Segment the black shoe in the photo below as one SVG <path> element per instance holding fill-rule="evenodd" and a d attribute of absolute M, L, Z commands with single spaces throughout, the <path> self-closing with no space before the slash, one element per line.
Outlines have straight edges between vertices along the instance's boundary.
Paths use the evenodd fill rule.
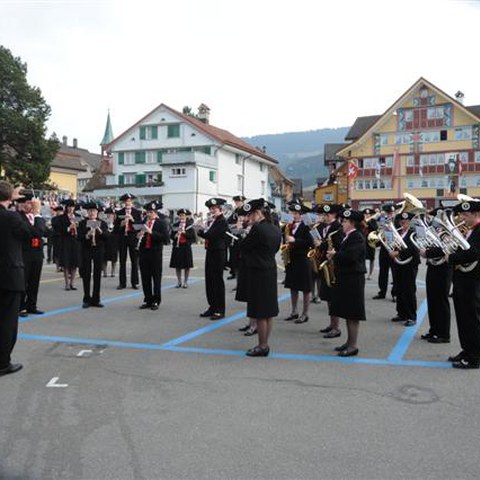
<path fill-rule="evenodd" d="M 385 299 L 385 295 L 379 294 L 378 294 L 374 296 L 373 295 L 372 299 Z"/>
<path fill-rule="evenodd" d="M 423 334 L 419 337 L 423 340 L 428 340 L 435 336 L 436 335 L 434 335 L 429 332 L 425 334 Z"/>
<path fill-rule="evenodd" d="M 309 318 L 308 315 L 306 315 L 302 314 L 299 318 L 294 321 L 295 324 L 300 324 L 308 322 Z"/>
<path fill-rule="evenodd" d="M 213 313 L 213 311 L 209 309 L 208 309 L 199 315 L 201 317 L 210 317 Z"/>
<path fill-rule="evenodd" d="M 19 312 L 19 317 L 23 318 L 28 317 L 28 313 L 25 311 L 21 311 L 23 312 Z"/>
<path fill-rule="evenodd" d="M 396 303 L 396 297 L 392 297 L 392 300 L 390 300 L 394 303 Z"/>
<path fill-rule="evenodd" d="M 255 357 L 266 357 L 268 356 L 270 351 L 269 347 L 264 348 L 257 346 L 251 349 L 250 349 L 246 352 L 246 356 Z"/>
<path fill-rule="evenodd" d="M 398 316 L 396 316 L 391 319 L 392 322 L 405 322 L 405 319 L 402 318 Z"/>
<path fill-rule="evenodd" d="M 126 286 L 120 285 L 118 285 L 116 289 L 118 290 L 122 290 L 126 288 Z"/>
<path fill-rule="evenodd" d="M 216 321 L 214 320 L 219 320 L 225 317 L 225 315 L 221 313 L 217 312 L 215 313 L 214 313 L 210 316 L 210 320 Z"/>
<path fill-rule="evenodd" d="M 427 339 L 428 343 L 438 344 L 445 343 L 450 343 L 450 338 L 442 337 L 440 337 L 436 335 L 432 335 L 431 337 Z"/>
<path fill-rule="evenodd" d="M 91 306 L 94 307 L 100 308 L 104 308 L 104 305 L 102 303 L 98 302 L 94 303 L 91 303 Z"/>
<path fill-rule="evenodd" d="M 327 333 L 322 337 L 328 339 L 337 338 L 341 336 L 341 332 L 340 330 L 336 330 L 332 329 L 333 330 L 329 330 L 331 331 Z"/>
<path fill-rule="evenodd" d="M 295 320 L 299 318 L 299 314 L 290 314 L 289 316 L 284 319 L 284 321 L 290 321 Z"/>
<path fill-rule="evenodd" d="M 138 290 L 139 287 L 136 285 L 132 285 L 132 287 L 130 288 L 137 290 Z"/>
<path fill-rule="evenodd" d="M 340 352 L 346 350 L 348 348 L 348 344 L 346 343 L 342 345 L 334 348 L 335 351 Z"/>
<path fill-rule="evenodd" d="M 154 311 L 158 310 L 159 308 L 158 304 L 157 303 L 153 303 L 151 307 L 151 310 Z"/>
<path fill-rule="evenodd" d="M 235 275 L 231 275 L 227 277 L 227 280 L 231 280 L 236 278 L 236 276 Z"/>
<path fill-rule="evenodd" d="M 7 367 L 0 369 L 0 376 L 1 376 L 14 373 L 17 372 L 23 368 L 23 365 L 18 363 L 16 364 L 14 364 L 10 363 Z"/>
<path fill-rule="evenodd" d="M 244 334 L 244 336 L 252 336 L 257 334 L 257 330 L 256 328 L 252 328 L 250 327 Z"/>
<path fill-rule="evenodd" d="M 46 312 L 39 310 L 36 308 L 32 309 L 27 309 L 26 312 L 30 314 L 42 315 Z"/>
<path fill-rule="evenodd" d="M 238 331 L 242 332 L 246 332 L 248 329 L 249 331 L 250 325 L 246 325 L 246 326 L 239 328 Z"/>
<path fill-rule="evenodd" d="M 70 285 L 70 290 L 75 291 L 77 290 L 77 287 L 73 286 L 75 285 Z"/>
<path fill-rule="evenodd" d="M 319 331 L 321 333 L 328 333 L 334 328 L 330 326 L 328 326 L 324 328 Z"/>
<path fill-rule="evenodd" d="M 180 283 L 176 283 L 178 284 L 174 287 L 177 288 L 181 288 L 182 286 L 182 284 Z"/>
<path fill-rule="evenodd" d="M 461 351 L 461 352 L 454 356 L 450 356 L 447 360 L 450 362 L 458 362 L 466 357 L 466 353 L 465 351 Z"/>
<path fill-rule="evenodd" d="M 188 288 L 188 284 L 186 283 L 185 282 L 182 286 L 183 289 L 187 289 Z"/>
<path fill-rule="evenodd" d="M 409 319 L 405 321 L 404 324 L 405 327 L 410 327 L 416 325 L 416 320 L 410 319 Z"/>
<path fill-rule="evenodd" d="M 88 308 L 90 307 L 90 303 L 88 302 L 83 302 L 82 304 L 82 308 Z"/>
<path fill-rule="evenodd" d="M 477 359 L 475 361 L 464 358 L 461 359 L 461 360 L 453 362 L 452 365 L 453 368 L 462 369 L 479 369 L 480 367 L 480 363 Z"/>
<path fill-rule="evenodd" d="M 152 306 L 151 304 L 145 303 L 143 304 L 138 308 L 142 310 L 146 309 L 150 309 Z"/>
<path fill-rule="evenodd" d="M 356 356 L 359 352 L 358 348 L 353 348 L 347 347 L 347 348 L 343 350 L 338 353 L 338 356 L 343 357 Z"/>
<path fill-rule="evenodd" d="M 313 300 L 312 298 L 311 303 L 318 304 L 319 304 L 321 303 L 321 299 L 318 297 L 313 297 Z"/>

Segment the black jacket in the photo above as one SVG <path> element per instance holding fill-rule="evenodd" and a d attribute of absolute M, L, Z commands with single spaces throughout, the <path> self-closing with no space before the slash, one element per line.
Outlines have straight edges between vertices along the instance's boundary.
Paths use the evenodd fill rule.
<path fill-rule="evenodd" d="M 88 219 L 83 219 L 79 224 L 77 231 L 77 239 L 81 242 L 82 248 L 90 249 L 93 248 L 92 242 L 92 238 L 90 237 L 87 238 L 86 236 L 90 229 L 87 226 Z M 100 225 L 101 233 L 97 231 L 95 237 L 96 248 L 104 248 L 106 239 L 109 234 L 108 230 L 108 226 L 106 222 L 99 219 Z"/>
<path fill-rule="evenodd" d="M 222 214 L 215 219 L 213 223 L 207 231 L 201 230 L 198 233 L 199 236 L 205 239 L 205 248 L 208 250 L 225 250 L 227 245 L 226 237 L 226 233 L 229 229 L 227 221 Z"/>
<path fill-rule="evenodd" d="M 125 211 L 125 207 L 116 212 L 116 216 L 114 224 L 114 233 L 121 235 L 125 233 L 125 226 L 120 224 L 124 221 Z M 141 211 L 132 207 L 131 210 L 131 216 L 134 218 L 133 223 L 142 223 L 142 218 Z M 135 236 L 137 232 L 133 229 L 127 234 Z"/>
<path fill-rule="evenodd" d="M 295 238 L 295 242 L 289 244 L 290 255 L 294 257 L 306 257 L 308 251 L 313 245 L 313 240 L 310 234 L 310 229 L 301 221 L 294 234 L 291 233 L 293 229 L 294 224 L 289 224 L 284 231 L 285 237 L 289 235 L 293 236 Z"/>
<path fill-rule="evenodd" d="M 336 273 L 358 273 L 362 274 L 366 273 L 365 261 L 366 251 L 366 247 L 365 236 L 358 230 L 353 230 L 340 244 L 333 258 Z"/>
<path fill-rule="evenodd" d="M 417 266 L 420 262 L 420 258 L 418 249 L 416 248 L 411 240 L 411 236 L 414 232 L 414 230 L 410 229 L 403 239 L 407 247 L 408 248 L 400 250 L 399 260 L 403 261 L 411 257 L 412 259 L 408 264 L 402 265 L 395 262 L 396 267 L 407 267 Z"/>
<path fill-rule="evenodd" d="M 252 268 L 264 269 L 269 268 L 276 268 L 275 254 L 279 249 L 282 238 L 280 229 L 271 223 L 264 221 L 253 225 L 247 236 L 241 241 L 240 246 L 241 253 L 247 267 Z"/>
<path fill-rule="evenodd" d="M 35 254 L 39 256 L 43 257 L 43 250 L 44 242 L 43 237 L 45 237 L 47 232 L 47 228 L 45 219 L 40 216 L 35 216 L 33 226 L 29 221 L 27 216 L 24 212 L 20 212 L 21 219 L 26 225 L 29 230 L 30 234 L 30 238 L 23 240 L 22 247 L 25 254 Z"/>
<path fill-rule="evenodd" d="M 185 231 L 184 234 L 188 244 L 190 245 L 196 240 L 195 231 L 193 228 L 189 228 L 193 223 L 193 219 L 187 219 L 185 227 Z M 177 247 L 177 234 L 180 222 L 175 222 L 172 226 L 172 228 L 170 233 L 170 237 L 172 241 L 172 246 Z"/>
<path fill-rule="evenodd" d="M 144 232 L 139 248 L 140 252 L 151 251 L 159 251 L 163 249 L 163 246 L 169 243 L 169 233 L 167 224 L 164 219 L 156 218 L 153 224 L 151 234 Z M 151 240 L 151 244 L 149 249 L 146 248 L 147 240 L 150 236 Z M 147 220 L 145 223 L 149 222 Z"/>
<path fill-rule="evenodd" d="M 31 238 L 30 232 L 25 223 L 17 212 L 7 210 L 2 206 L 0 206 L 0 284 L 0 290 L 4 290 L 20 292 L 25 290 L 24 265 L 22 251 L 22 243 Z"/>

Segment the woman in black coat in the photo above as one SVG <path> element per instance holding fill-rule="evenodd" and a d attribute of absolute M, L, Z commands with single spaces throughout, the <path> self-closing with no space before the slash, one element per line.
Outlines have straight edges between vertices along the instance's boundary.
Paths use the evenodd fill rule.
<path fill-rule="evenodd" d="M 196 238 L 194 229 L 192 227 L 194 221 L 190 218 L 191 212 L 186 209 L 180 209 L 177 211 L 178 221 L 174 223 L 171 233 L 172 244 L 172 248 L 170 264 L 170 268 L 175 268 L 178 282 L 176 288 L 188 288 L 188 282 L 189 272 L 193 265 L 192 244 Z M 184 280 L 182 283 L 182 270 L 184 270 Z"/>
<path fill-rule="evenodd" d="M 345 236 L 337 250 L 333 249 L 327 252 L 327 258 L 333 259 L 334 263 L 336 280 L 332 290 L 331 310 L 333 315 L 346 319 L 348 335 L 347 342 L 343 345 L 335 349 L 341 357 L 357 355 L 359 351 L 357 345 L 359 326 L 359 322 L 366 319 L 365 310 L 365 276 L 366 270 L 365 266 L 366 244 L 364 235 L 362 231 L 363 213 L 352 210 L 344 210 L 342 214 L 342 228 Z"/>
<path fill-rule="evenodd" d="M 287 321 L 295 320 L 295 323 L 305 323 L 309 319 L 308 314 L 312 285 L 311 263 L 307 256 L 308 252 L 313 245 L 313 240 L 310 234 L 310 229 L 302 222 L 302 215 L 310 211 L 308 207 L 298 203 L 293 203 L 288 208 L 293 214 L 293 222 L 285 227 L 284 233 L 285 237 L 285 242 L 288 246 L 289 263 L 286 266 L 285 288 L 289 288 L 291 292 L 291 314 L 284 320 Z M 297 309 L 298 300 L 300 291 L 303 292 L 303 307 L 302 314 L 299 316 Z"/>
<path fill-rule="evenodd" d="M 281 232 L 272 222 L 268 205 L 264 199 L 257 199 L 244 204 L 241 214 L 248 216 L 249 222 L 252 226 L 250 231 L 240 245 L 242 258 L 244 259 L 248 282 L 246 291 L 247 307 L 247 316 L 256 320 L 259 342 L 257 346 L 247 351 L 246 355 L 254 357 L 266 357 L 269 353 L 268 339 L 271 331 L 273 318 L 279 314 L 277 287 L 277 267 L 275 257 L 281 243 Z"/>

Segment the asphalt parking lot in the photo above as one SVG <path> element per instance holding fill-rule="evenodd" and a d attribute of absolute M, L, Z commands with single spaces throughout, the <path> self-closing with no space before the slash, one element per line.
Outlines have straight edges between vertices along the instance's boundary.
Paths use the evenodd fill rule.
<path fill-rule="evenodd" d="M 407 329 L 389 321 L 396 311 L 391 300 L 372 301 L 377 282 L 367 281 L 367 321 L 361 324 L 359 357 L 338 358 L 333 350 L 345 337 L 345 328 L 341 339 L 324 340 L 318 330 L 327 325 L 326 304 L 311 304 L 310 322 L 299 325 L 281 320 L 289 313 L 288 292 L 279 284 L 281 314 L 274 322 L 269 359 L 244 357 L 244 352 L 256 342 L 237 331 L 245 322 L 244 305 L 233 300 L 233 281 L 227 281 L 227 316 L 216 323 L 197 315 L 206 308 L 203 277 L 203 250 L 195 246 L 195 267 L 188 290 L 175 289 L 174 271 L 168 268 L 169 248 L 164 253 L 163 303 L 157 312 L 138 310 L 143 298 L 140 290 L 116 290 L 117 278 L 102 278 L 103 309 L 81 309 L 82 292 L 64 292 L 62 276 L 50 265 L 45 265 L 38 306 L 47 313 L 23 319 L 13 358 L 25 365 L 21 372 L 0 379 L 0 479 L 211 479 L 478 479 L 479 466 L 477 443 L 480 421 L 478 371 L 456 371 L 445 360 L 460 350 L 453 321 L 451 344 L 430 345 L 418 338 L 427 328 L 424 275 L 423 267 L 418 279 L 419 325 Z"/>

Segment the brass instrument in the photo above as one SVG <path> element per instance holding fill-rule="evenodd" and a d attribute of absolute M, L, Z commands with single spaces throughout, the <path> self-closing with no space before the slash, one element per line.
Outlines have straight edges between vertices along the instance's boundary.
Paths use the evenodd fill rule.
<path fill-rule="evenodd" d="M 325 259 L 319 266 L 319 270 L 322 271 L 327 287 L 330 287 L 335 284 L 336 279 L 335 278 L 334 264 L 333 259 Z M 327 242 L 327 251 L 332 251 L 334 248 L 332 237 L 341 229 L 338 229 L 333 232 L 329 233 L 326 240 Z"/>
<path fill-rule="evenodd" d="M 307 258 L 311 261 L 312 265 L 312 269 L 314 273 L 319 273 L 320 260 L 321 254 L 319 246 L 313 245 L 307 253 Z M 322 223 L 318 222 L 311 225 L 309 232 L 313 240 L 313 241 L 317 241 L 321 242 L 322 238 L 320 234 L 316 228 Z"/>
<path fill-rule="evenodd" d="M 281 244 L 280 249 L 281 257 L 285 267 L 289 264 L 291 260 L 290 255 L 290 245 L 288 242 L 284 242 L 286 243 Z M 287 224 L 285 227 L 284 234 L 285 239 L 286 237 L 291 235 L 291 224 Z"/>

